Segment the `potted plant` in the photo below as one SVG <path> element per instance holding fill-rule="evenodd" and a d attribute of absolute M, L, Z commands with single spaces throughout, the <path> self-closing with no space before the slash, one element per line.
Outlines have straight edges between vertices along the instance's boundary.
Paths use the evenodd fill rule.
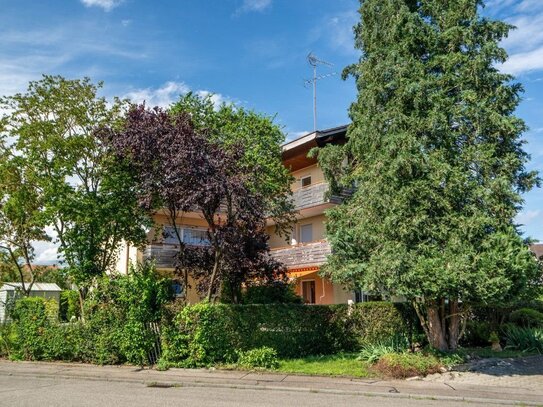
<path fill-rule="evenodd" d="M 499 352 L 503 351 L 502 350 L 502 348 L 500 344 L 500 340 L 498 334 L 494 331 L 490 334 L 489 341 L 491 343 L 491 347 L 492 351 Z"/>

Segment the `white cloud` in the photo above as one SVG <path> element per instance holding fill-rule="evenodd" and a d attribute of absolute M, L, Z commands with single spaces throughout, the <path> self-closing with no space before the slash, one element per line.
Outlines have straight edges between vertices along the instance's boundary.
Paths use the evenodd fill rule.
<path fill-rule="evenodd" d="M 103 9 L 107 12 L 111 11 L 114 8 L 120 5 L 123 1 L 124 0 L 81 0 L 82 3 L 87 7 L 92 7 L 94 6 L 99 7 Z"/>
<path fill-rule="evenodd" d="M 515 219 L 515 223 L 523 225 L 528 225 L 533 221 L 542 215 L 541 210 L 528 210 L 518 214 Z"/>
<path fill-rule="evenodd" d="M 500 70 L 510 74 L 517 75 L 528 72 L 543 69 L 543 44 L 541 46 L 531 51 L 518 53 L 511 55 L 509 59 L 500 67 Z"/>
<path fill-rule="evenodd" d="M 137 103 L 145 102 L 147 106 L 151 107 L 158 106 L 164 108 L 166 108 L 179 99 L 180 96 L 186 94 L 191 91 L 191 88 L 183 82 L 178 82 L 170 81 L 157 88 L 151 88 L 137 89 L 127 92 L 122 98 L 127 98 Z M 215 107 L 217 107 L 224 103 L 233 103 L 230 99 L 218 93 L 214 93 L 207 90 L 197 90 L 193 92 L 202 97 L 210 97 Z"/>
<path fill-rule="evenodd" d="M 272 0 L 244 0 L 242 5 L 236 10 L 236 14 L 239 14 L 249 12 L 262 12 L 269 8 L 272 4 Z"/>

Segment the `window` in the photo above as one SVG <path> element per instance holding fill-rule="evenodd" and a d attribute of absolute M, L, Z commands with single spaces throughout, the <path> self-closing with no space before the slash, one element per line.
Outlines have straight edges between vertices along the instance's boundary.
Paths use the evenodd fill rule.
<path fill-rule="evenodd" d="M 193 228 L 189 229 L 183 229 L 183 242 L 189 245 L 194 245 L 205 246 L 209 245 L 209 241 L 207 231 L 202 229 L 197 229 Z"/>
<path fill-rule="evenodd" d="M 193 228 L 184 228 L 178 227 L 178 231 L 182 242 L 188 245 L 192 245 L 207 246 L 209 245 L 209 238 L 208 240 L 207 230 L 203 229 Z M 173 244 L 178 244 L 178 238 L 175 232 L 175 229 L 171 226 L 165 226 L 163 231 L 164 243 Z"/>
<path fill-rule="evenodd" d="M 305 243 L 313 241 L 312 224 L 307 224 L 305 225 L 301 225 L 300 228 L 300 243 Z"/>
<path fill-rule="evenodd" d="M 305 303 L 310 304 L 315 304 L 315 283 L 314 279 L 309 281 L 302 281 L 302 296 L 304 300 Z"/>
<path fill-rule="evenodd" d="M 306 187 L 311 185 L 311 176 L 301 177 L 301 185 L 302 187 Z"/>

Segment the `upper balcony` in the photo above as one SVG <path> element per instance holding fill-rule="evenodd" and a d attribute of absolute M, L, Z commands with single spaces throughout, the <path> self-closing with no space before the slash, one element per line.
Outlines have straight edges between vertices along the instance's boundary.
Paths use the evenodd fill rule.
<path fill-rule="evenodd" d="M 325 263 L 327 257 L 331 252 L 331 247 L 328 241 L 324 240 L 320 241 L 300 244 L 296 245 L 277 248 L 270 251 L 271 256 L 276 260 L 284 264 L 288 268 L 298 267 L 319 266 Z"/>
<path fill-rule="evenodd" d="M 339 204 L 353 192 L 347 190 L 338 195 L 328 195 L 329 185 L 327 182 L 320 183 L 297 189 L 293 192 L 292 197 L 295 208 L 297 211 L 324 204 Z"/>

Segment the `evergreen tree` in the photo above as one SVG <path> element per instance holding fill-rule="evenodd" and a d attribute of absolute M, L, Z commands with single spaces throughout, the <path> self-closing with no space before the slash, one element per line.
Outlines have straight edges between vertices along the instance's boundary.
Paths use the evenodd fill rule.
<path fill-rule="evenodd" d="M 538 264 L 519 234 L 513 220 L 522 205 L 522 194 L 540 183 L 537 174 L 524 169 L 529 157 L 523 149 L 521 135 L 526 129 L 525 123 L 514 115 L 522 90 L 522 86 L 496 67 L 508 57 L 499 44 L 513 26 L 484 18 L 480 14 L 481 0 L 361 0 L 361 22 L 355 26 L 356 46 L 363 53 L 358 63 L 346 68 L 344 75 L 354 75 L 358 90 L 358 99 L 350 108 L 351 125 L 348 132 L 348 143 L 342 148 L 325 148 L 318 157 L 326 172 L 340 187 L 356 185 L 356 191 L 350 200 L 330 211 L 327 233 L 334 250 L 323 272 L 335 281 L 360 286 L 368 290 L 403 296 L 414 303 L 431 346 L 441 350 L 456 349 L 462 330 L 462 319 L 471 304 L 493 304 L 517 298 L 535 285 L 542 274 Z M 347 166 L 336 165 L 345 157 L 349 158 Z"/>

